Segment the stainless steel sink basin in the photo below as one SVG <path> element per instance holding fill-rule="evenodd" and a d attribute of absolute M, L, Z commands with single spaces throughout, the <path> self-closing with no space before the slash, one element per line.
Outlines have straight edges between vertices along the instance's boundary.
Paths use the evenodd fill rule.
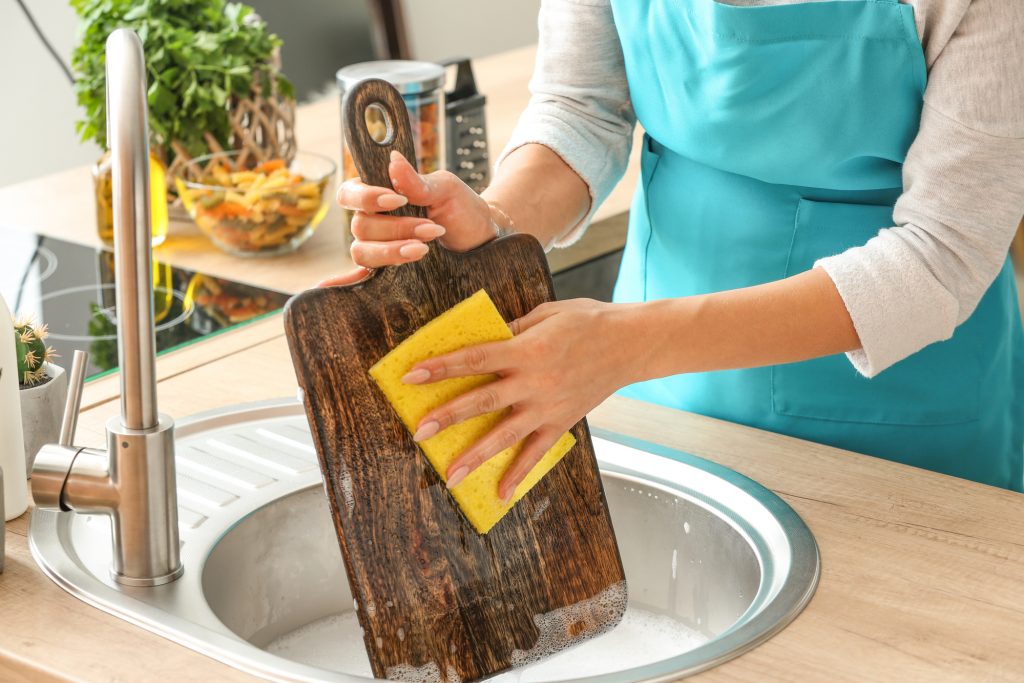
<path fill-rule="evenodd" d="M 184 577 L 167 585 L 143 589 L 116 584 L 109 576 L 111 528 L 107 518 L 36 509 L 31 520 L 30 543 L 36 561 L 55 582 L 86 602 L 238 668 L 268 679 L 307 681 L 358 681 L 370 674 L 304 414 L 294 400 L 224 409 L 177 423 L 178 498 Z M 610 633 L 549 660 L 492 680 L 527 681 L 579 679 L 611 682 L 672 680 L 734 658 L 772 636 L 795 618 L 813 594 L 819 575 L 819 556 L 813 537 L 800 518 L 774 494 L 732 471 L 695 457 L 597 432 L 595 444 L 629 585 L 627 621 Z"/>

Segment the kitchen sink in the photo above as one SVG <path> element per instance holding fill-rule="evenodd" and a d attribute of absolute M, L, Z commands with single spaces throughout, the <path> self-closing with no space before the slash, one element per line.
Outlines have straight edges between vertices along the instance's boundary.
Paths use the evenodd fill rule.
<path fill-rule="evenodd" d="M 101 609 L 242 670 L 267 679 L 295 681 L 356 681 L 372 678 L 302 405 L 283 400 L 219 410 L 179 421 L 175 432 L 183 577 L 170 584 L 145 588 L 116 584 L 110 575 L 111 533 L 109 518 L 46 510 L 33 510 L 29 539 L 33 555 L 46 574 L 73 595 Z M 813 536 L 798 515 L 773 493 L 731 470 L 692 456 L 595 430 L 595 447 L 627 577 L 630 604 L 624 622 L 613 631 L 542 662 L 496 677 L 494 681 L 582 680 L 612 682 L 673 680 L 736 657 L 782 630 L 810 600 L 819 578 L 819 555 Z"/>

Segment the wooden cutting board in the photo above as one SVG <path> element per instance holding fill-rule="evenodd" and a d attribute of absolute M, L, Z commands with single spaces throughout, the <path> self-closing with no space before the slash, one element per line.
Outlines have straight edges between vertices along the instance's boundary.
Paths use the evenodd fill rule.
<path fill-rule="evenodd" d="M 485 536 L 476 533 L 367 372 L 374 363 L 424 324 L 484 287 L 506 320 L 516 319 L 554 296 L 550 276 L 541 244 L 528 235 L 513 235 L 460 255 L 435 244 L 418 263 L 380 269 L 359 284 L 310 290 L 289 300 L 284 317 L 288 342 L 325 481 L 325 486 L 374 676 L 411 680 L 479 680 L 607 630 L 619 621 L 625 608 L 625 581 L 589 432 L 584 419 L 572 429 L 578 445 Z M 407 113 L 399 93 L 383 80 L 368 80 L 351 89 L 344 104 L 345 133 L 361 178 L 369 184 L 391 187 L 387 169 L 392 148 L 415 160 Z M 370 106 L 381 105 L 389 118 L 389 139 L 380 144 L 370 139 L 363 113 Z M 407 206 L 393 213 L 426 217 L 424 208 Z"/>

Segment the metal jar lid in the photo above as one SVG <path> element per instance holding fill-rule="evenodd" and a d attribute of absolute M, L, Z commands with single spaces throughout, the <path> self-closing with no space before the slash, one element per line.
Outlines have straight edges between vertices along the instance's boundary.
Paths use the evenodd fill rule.
<path fill-rule="evenodd" d="M 433 91 L 442 87 L 445 79 L 445 71 L 443 67 L 435 63 L 405 60 L 382 60 L 355 64 L 344 67 L 336 72 L 336 82 L 344 93 L 359 81 L 368 78 L 379 78 L 390 82 L 404 95 L 416 94 Z"/>

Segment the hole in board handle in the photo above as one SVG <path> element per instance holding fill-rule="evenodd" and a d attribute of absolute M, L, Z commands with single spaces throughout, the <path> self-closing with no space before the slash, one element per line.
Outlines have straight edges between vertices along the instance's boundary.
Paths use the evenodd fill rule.
<path fill-rule="evenodd" d="M 375 102 L 368 105 L 364 112 L 364 122 L 368 136 L 377 144 L 383 146 L 390 144 L 394 136 L 394 129 L 392 123 L 391 118 L 385 108 L 379 103 Z"/>

